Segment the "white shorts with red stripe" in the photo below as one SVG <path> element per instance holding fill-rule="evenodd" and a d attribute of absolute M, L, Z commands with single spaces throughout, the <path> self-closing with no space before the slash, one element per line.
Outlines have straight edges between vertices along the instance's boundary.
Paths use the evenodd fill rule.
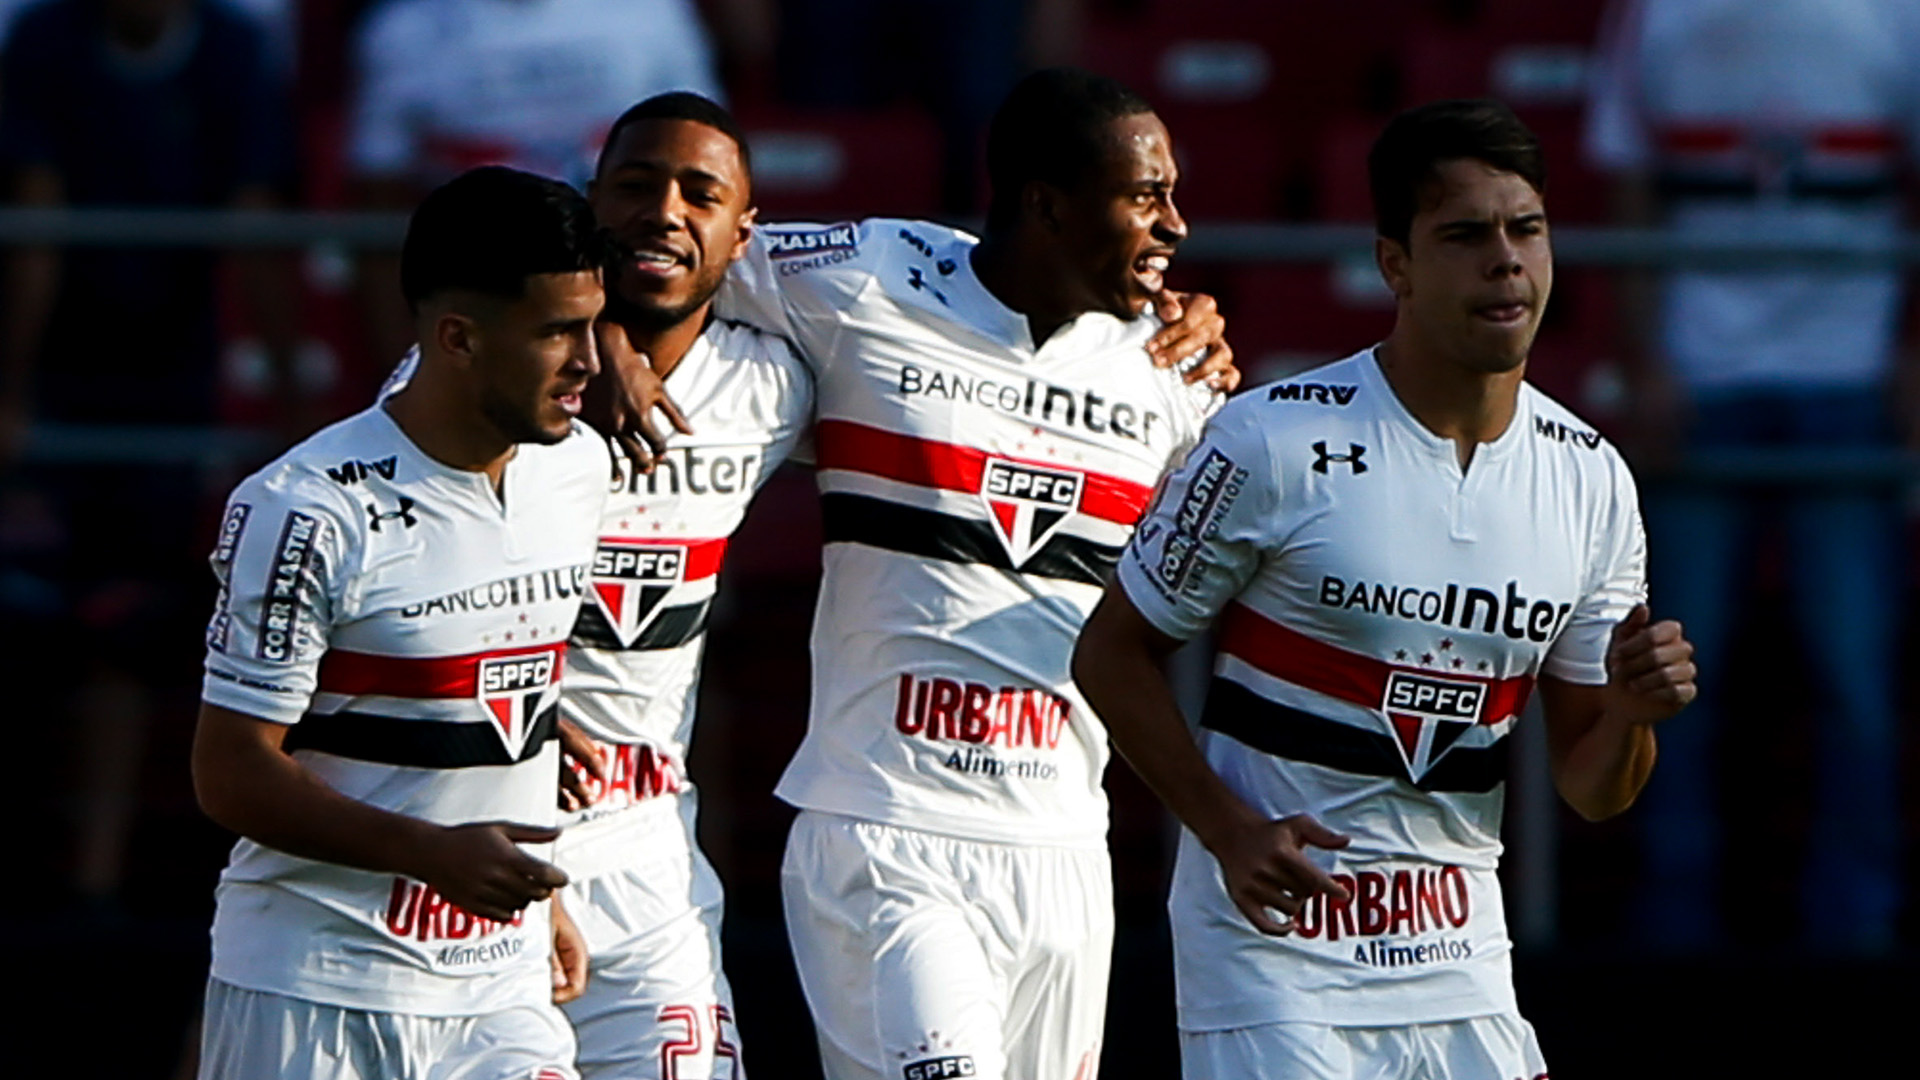
<path fill-rule="evenodd" d="M 557 1008 L 515 1007 L 477 1016 L 431 1017 L 340 1008 L 272 993 L 247 990 L 210 978 L 206 995 L 198 1077 L 202 1080 L 498 1080 L 579 1080 L 572 1064 L 575 1050 L 572 1032 Z"/>
<path fill-rule="evenodd" d="M 824 1071 L 829 1080 L 920 1080 L 964 1076 L 982 1080 L 1094 1080 L 1099 1062 L 1113 927 L 1109 858 L 1104 850 L 1036 847 L 967 840 L 803 810 L 792 827 L 782 869 L 783 897 L 799 975 L 817 1028 Z"/>
<path fill-rule="evenodd" d="M 1548 1071 L 1531 1025 L 1516 1014 L 1507 1013 L 1439 1023 L 1383 1027 L 1344 1027 L 1302 1022 L 1273 1023 L 1254 1027 L 1181 1033 L 1182 1068 L 1185 1080 L 1247 1080 L 1263 1076 L 1302 1080 L 1548 1080 Z"/>

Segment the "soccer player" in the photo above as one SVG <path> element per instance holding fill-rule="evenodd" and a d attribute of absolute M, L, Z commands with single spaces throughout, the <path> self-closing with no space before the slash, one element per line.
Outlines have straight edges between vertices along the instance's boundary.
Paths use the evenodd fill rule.
<path fill-rule="evenodd" d="M 1090 1078 L 1098 1067 L 1113 921 L 1103 788 L 1107 736 L 1068 679 L 1071 645 L 1157 480 L 1195 437 L 1218 395 L 1141 356 L 1161 325 L 1145 313 L 1187 228 L 1171 198 L 1177 175 L 1167 130 L 1143 100 L 1105 78 L 1059 69 L 1028 76 L 999 108 L 988 137 L 991 201 L 984 239 L 923 222 L 878 219 L 856 224 L 762 227 L 721 290 L 716 310 L 789 337 L 814 369 L 819 403 L 815 437 L 827 546 L 814 634 L 810 728 L 777 793 L 799 809 L 781 874 L 788 926 L 829 1078 Z M 1209 342 L 1166 347 L 1175 357 Z"/>
<path fill-rule="evenodd" d="M 555 860 L 572 880 L 564 896 L 588 946 L 592 971 L 584 996 L 565 1007 L 580 1041 L 579 1067 L 586 1078 L 705 1080 L 742 1075 L 731 993 L 720 962 L 722 885 L 695 841 L 695 792 L 685 771 L 706 622 L 726 547 L 755 493 L 790 453 L 812 422 L 813 390 L 810 373 L 781 339 L 710 316 L 713 292 L 752 234 L 751 184 L 744 136 L 725 109 L 691 92 L 649 98 L 621 115 L 610 131 L 589 195 L 594 211 L 622 248 L 611 275 L 602 335 L 620 351 L 639 349 L 694 427 L 669 433 L 649 473 L 635 472 L 624 459 L 605 516 L 563 683 L 562 713 L 594 739 L 597 777 L 579 770 L 586 805 L 568 817 Z"/>
<path fill-rule="evenodd" d="M 1395 328 L 1380 346 L 1243 396 L 1221 411 L 1142 523 L 1075 651 L 1074 674 L 1126 757 L 1184 824 L 1170 901 L 1185 1076 L 1192 1078 L 1545 1077 L 1541 1051 L 1515 1003 L 1496 867 L 1508 736 L 1531 692 L 1539 689 L 1557 790 L 1584 818 L 1608 818 L 1631 805 L 1655 762 L 1654 728 L 1693 698 L 1695 671 L 1679 624 L 1650 621 L 1644 590 L 1644 543 L 1633 480 L 1616 450 L 1577 417 L 1523 382 L 1528 355 L 1552 282 L 1540 144 L 1508 110 L 1492 102 L 1442 102 L 1408 111 L 1390 123 L 1370 153 L 1379 268 L 1398 301 Z M 1159 667 L 1176 646 L 1212 625 L 1220 654 L 1195 745 Z"/>
<path fill-rule="evenodd" d="M 467 173 L 432 193 L 413 214 L 402 255 L 402 279 L 421 345 L 419 367 L 403 391 L 321 432 L 240 484 L 229 503 L 211 561 L 222 588 L 209 631 L 204 700 L 192 753 L 196 791 L 209 817 L 242 835 L 218 888 L 200 1073 L 201 1077 L 571 1078 L 574 1042 L 551 1000 L 548 898 L 567 878 L 542 855 L 555 836 L 556 704 L 565 643 L 585 590 L 611 464 L 604 440 L 580 436 L 581 391 L 599 368 L 591 328 L 603 305 L 604 240 L 585 201 L 565 185 L 497 167 Z"/>

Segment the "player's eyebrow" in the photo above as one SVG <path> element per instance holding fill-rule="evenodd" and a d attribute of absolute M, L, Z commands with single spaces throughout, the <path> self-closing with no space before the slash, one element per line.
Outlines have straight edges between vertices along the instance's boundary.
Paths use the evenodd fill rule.
<path fill-rule="evenodd" d="M 719 186 L 730 187 L 735 186 L 723 176 L 692 165 L 677 164 L 656 160 L 627 160 L 616 165 L 612 171 L 615 175 L 625 172 L 664 173 Z"/>

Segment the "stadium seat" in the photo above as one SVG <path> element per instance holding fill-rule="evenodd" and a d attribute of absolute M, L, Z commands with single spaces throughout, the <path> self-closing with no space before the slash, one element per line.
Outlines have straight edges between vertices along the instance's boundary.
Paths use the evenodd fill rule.
<path fill-rule="evenodd" d="M 1392 302 L 1369 259 L 1363 259 L 1336 265 L 1251 264 L 1234 268 L 1225 275 L 1222 303 L 1229 325 L 1229 337 L 1249 385 L 1265 381 L 1350 354 L 1383 338 L 1393 326 Z"/>
<path fill-rule="evenodd" d="M 740 118 L 753 152 L 756 194 L 763 218 L 830 218 L 848 216 L 931 216 L 939 209 L 941 156 L 940 136 L 932 120 L 918 110 L 903 108 L 880 111 L 773 109 L 743 110 Z"/>

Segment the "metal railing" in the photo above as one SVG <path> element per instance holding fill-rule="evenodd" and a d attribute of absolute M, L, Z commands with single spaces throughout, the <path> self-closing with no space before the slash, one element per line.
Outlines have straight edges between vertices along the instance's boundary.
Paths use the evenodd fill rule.
<path fill-rule="evenodd" d="M 408 216 L 397 212 L 143 209 L 57 209 L 0 207 L 0 245 L 116 246 L 379 250 L 398 250 Z M 1561 265 L 1739 268 L 1792 265 L 1856 268 L 1920 264 L 1920 233 L 1868 233 L 1811 237 L 1734 233 L 1710 235 L 1651 229 L 1561 225 L 1554 230 L 1555 257 Z M 1182 249 L 1182 259 L 1222 262 L 1319 263 L 1365 255 L 1372 250 L 1373 230 L 1365 225 L 1252 222 L 1200 222 Z"/>

